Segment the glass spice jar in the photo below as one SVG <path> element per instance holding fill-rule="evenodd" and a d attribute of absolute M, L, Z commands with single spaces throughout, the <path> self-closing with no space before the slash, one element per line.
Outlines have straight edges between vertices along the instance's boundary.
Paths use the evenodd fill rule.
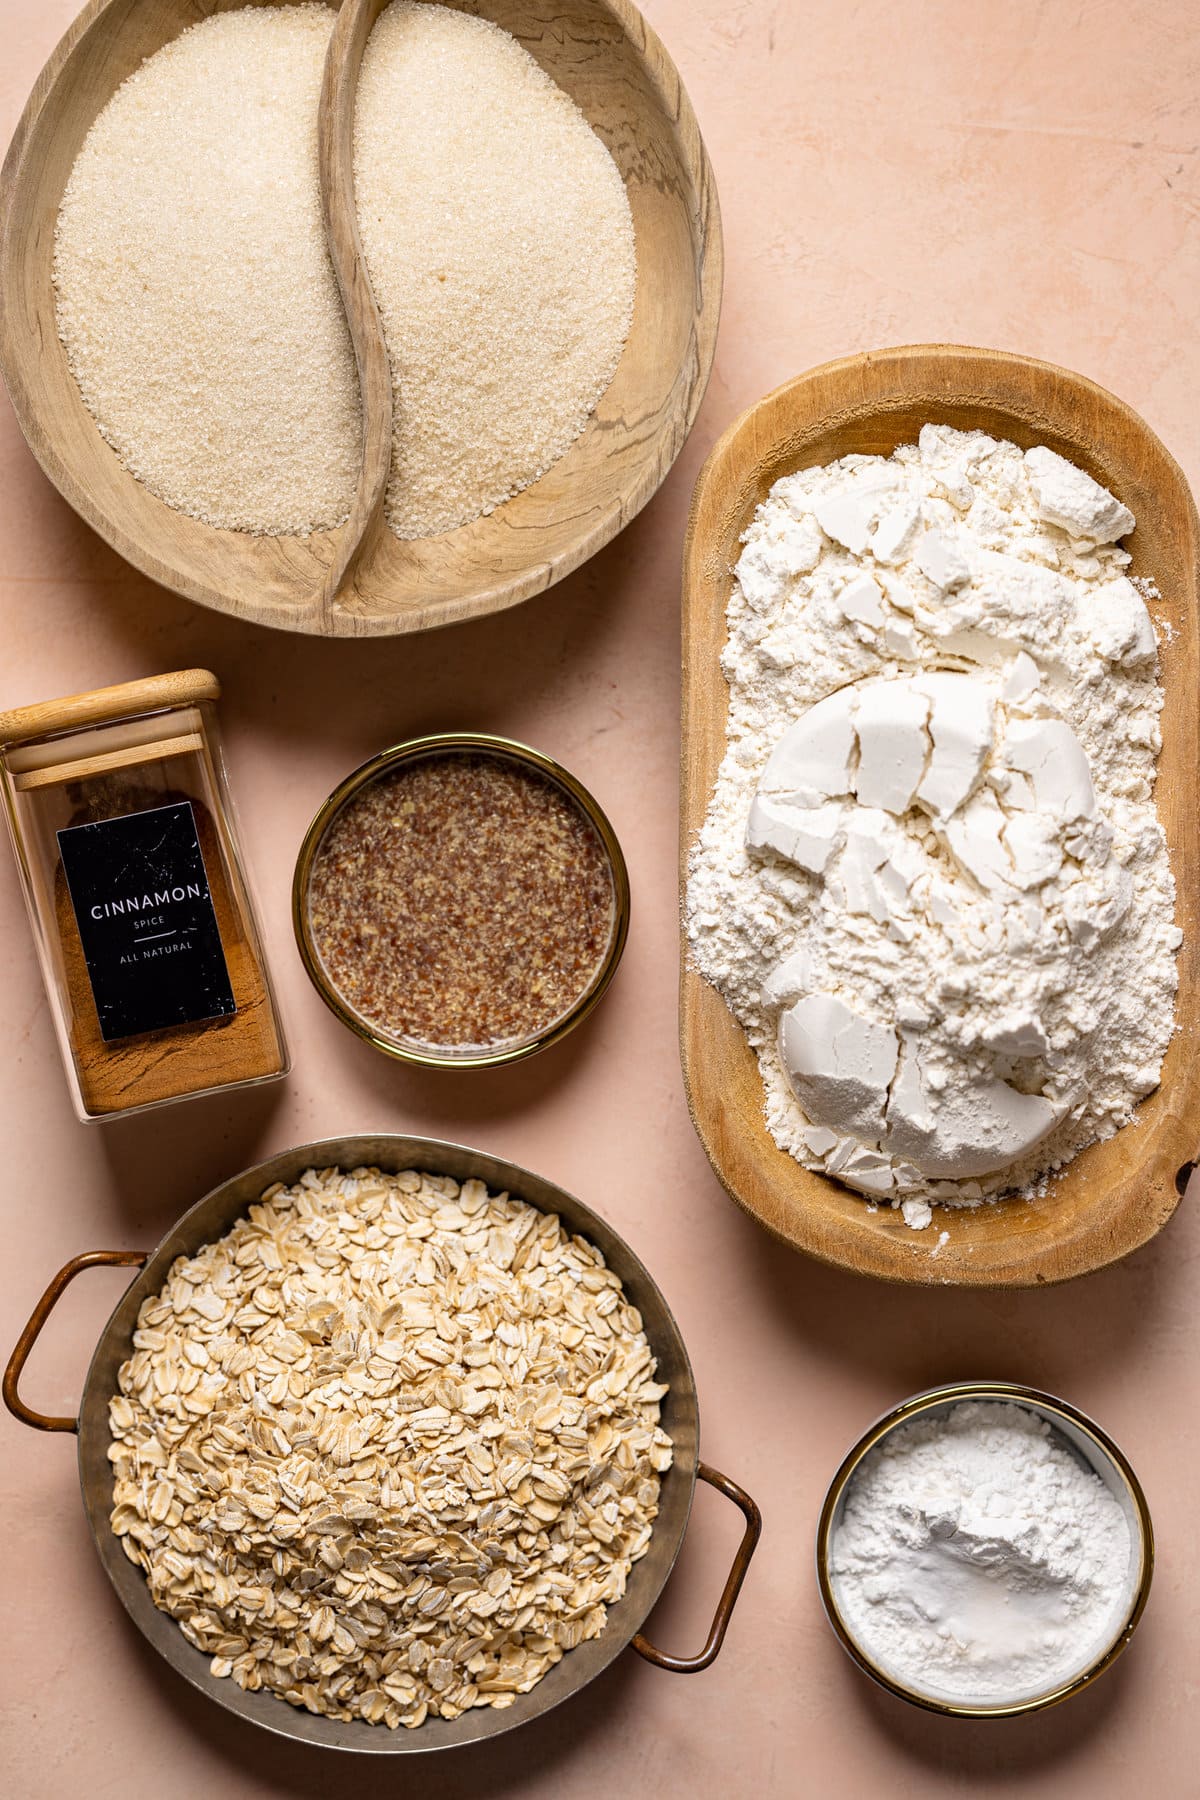
<path fill-rule="evenodd" d="M 278 1078 L 289 1066 L 233 825 L 213 712 L 220 684 L 210 672 L 190 669 L 0 713 L 0 783 L 41 967 L 77 1114 L 84 1121 L 126 1114 L 179 1099 Z"/>

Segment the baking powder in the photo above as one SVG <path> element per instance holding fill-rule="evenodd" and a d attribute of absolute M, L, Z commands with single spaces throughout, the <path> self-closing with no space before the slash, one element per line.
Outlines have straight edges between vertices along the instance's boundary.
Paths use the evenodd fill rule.
<path fill-rule="evenodd" d="M 917 1420 L 892 1432 L 865 1458 L 852 1480 L 831 1547 L 830 1574 L 843 1620 L 869 1657 L 895 1679 L 932 1696 L 984 1704 L 1032 1697 L 1071 1679 L 1107 1648 L 1121 1625 L 1131 1597 L 1132 1543 L 1121 1503 L 1045 1421 L 1020 1405 L 965 1401 L 941 1415 Z"/>

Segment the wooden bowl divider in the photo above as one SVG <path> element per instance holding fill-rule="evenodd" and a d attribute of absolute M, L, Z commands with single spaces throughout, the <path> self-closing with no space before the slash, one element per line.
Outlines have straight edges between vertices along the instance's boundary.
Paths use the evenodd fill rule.
<path fill-rule="evenodd" d="M 366 549 L 386 527 L 384 512 L 392 446 L 393 389 L 382 321 L 363 254 L 356 210 L 353 154 L 355 101 L 363 53 L 371 30 L 388 0 L 342 0 L 328 47 L 318 117 L 319 180 L 326 239 L 354 350 L 362 403 L 362 455 L 356 493 L 323 587 L 322 606 L 329 630 L 333 629 L 337 596 L 354 575 Z"/>
<path fill-rule="evenodd" d="M 694 115 L 669 54 L 630 0 L 446 0 L 460 10 L 499 22 L 571 94 L 610 149 L 626 182 L 638 240 L 638 283 L 633 325 L 617 372 L 580 438 L 541 479 L 487 516 L 440 536 L 404 542 L 387 529 L 383 512 L 391 444 L 391 381 L 379 315 L 362 258 L 353 206 L 353 107 L 363 46 L 385 0 L 345 0 L 331 38 L 318 116 L 323 211 L 331 256 L 347 316 L 364 402 L 362 468 L 350 516 L 338 530 L 301 537 L 267 537 L 215 528 L 163 505 L 126 471 L 85 408 L 55 328 L 52 271 L 55 222 L 64 187 L 88 129 L 121 82 L 166 42 L 213 12 L 265 0 L 89 0 L 52 55 L 32 91 L 0 174 L 0 362 L 22 431 L 46 473 L 81 516 L 124 557 L 156 581 L 216 610 L 274 627 L 335 636 L 391 635 L 426 629 L 512 606 L 559 580 L 607 543 L 655 493 L 690 432 L 711 371 L 724 269 L 716 186 Z"/>
<path fill-rule="evenodd" d="M 1176 1031 L 1164 1059 L 1160 1085 L 1140 1106 L 1133 1124 L 1078 1154 L 1051 1182 L 1045 1197 L 936 1212 L 931 1228 L 912 1232 L 886 1202 L 878 1207 L 779 1150 L 766 1129 L 757 1059 L 721 996 L 690 964 L 685 928 L 682 938 L 680 1044 L 688 1107 L 715 1172 L 731 1197 L 779 1239 L 829 1264 L 897 1282 L 1016 1288 L 1066 1280 L 1116 1261 L 1155 1236 L 1175 1210 L 1200 1147 L 1200 812 L 1195 801 L 1200 754 L 1200 523 L 1184 474 L 1152 431 L 1129 407 L 1088 379 L 1055 366 L 997 351 L 929 344 L 867 353 L 824 365 L 775 390 L 737 419 L 715 446 L 696 483 L 684 555 L 680 882 L 686 889 L 688 857 L 725 750 L 728 691 L 717 661 L 726 638 L 725 613 L 739 538 L 773 483 L 783 475 L 855 452 L 888 455 L 929 421 L 988 431 L 1026 447 L 1042 442 L 1078 463 L 1131 507 L 1138 525 L 1128 540 L 1132 575 L 1153 577 L 1161 592 L 1149 605 L 1160 626 L 1164 711 L 1156 804 L 1164 826 L 1177 888 L 1176 920 L 1182 929 Z"/>

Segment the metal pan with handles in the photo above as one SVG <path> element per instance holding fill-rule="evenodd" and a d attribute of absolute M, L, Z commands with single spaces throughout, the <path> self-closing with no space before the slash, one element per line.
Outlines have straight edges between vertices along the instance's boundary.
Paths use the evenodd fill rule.
<path fill-rule="evenodd" d="M 171 1667 L 218 1704 L 264 1728 L 295 1740 L 353 1752 L 394 1754 L 440 1750 L 491 1738 L 542 1715 L 586 1686 L 629 1645 L 649 1661 L 675 1673 L 699 1672 L 715 1660 L 762 1528 L 758 1506 L 736 1483 L 698 1460 L 699 1414 L 694 1377 L 679 1329 L 661 1293 L 641 1261 L 610 1225 L 567 1192 L 521 1167 L 470 1148 L 421 1137 L 378 1135 L 325 1140 L 289 1149 L 221 1184 L 187 1212 L 153 1251 L 92 1251 L 72 1259 L 51 1281 L 18 1340 L 5 1372 L 2 1395 L 9 1410 L 24 1423 L 41 1430 L 77 1433 L 82 1500 L 101 1561 L 131 1619 Z M 674 1463 L 662 1481 L 659 1512 L 647 1552 L 633 1567 L 624 1599 L 610 1607 L 604 1632 L 570 1652 L 530 1691 L 505 1710 L 474 1709 L 453 1720 L 431 1719 L 414 1731 L 340 1721 L 297 1709 L 268 1691 L 250 1692 L 210 1672 L 209 1658 L 188 1643 L 174 1620 L 154 1606 L 142 1571 L 128 1560 L 110 1526 L 112 1482 L 108 1409 L 143 1300 L 161 1289 L 174 1260 L 221 1236 L 274 1182 L 291 1183 L 307 1168 L 367 1167 L 395 1173 L 409 1169 L 483 1182 L 562 1218 L 568 1227 L 598 1247 L 639 1311 L 667 1393 L 661 1420 L 674 1445 Z M 747 1523 L 704 1646 L 692 1657 L 660 1651 L 640 1630 L 665 1586 L 683 1542 L 697 1479 L 711 1483 L 741 1508 Z M 84 1269 L 99 1265 L 141 1266 L 103 1330 L 88 1369 L 77 1419 L 43 1416 L 19 1396 L 18 1382 L 33 1345 L 65 1287 Z"/>

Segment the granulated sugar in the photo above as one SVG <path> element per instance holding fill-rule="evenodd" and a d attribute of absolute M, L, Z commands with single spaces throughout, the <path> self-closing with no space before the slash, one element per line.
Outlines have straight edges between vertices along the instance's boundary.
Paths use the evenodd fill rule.
<path fill-rule="evenodd" d="M 57 326 L 85 403 L 126 468 L 169 506 L 218 526 L 277 535 L 332 528 L 347 516 L 360 468 L 361 408 L 354 358 L 321 224 L 317 151 L 318 100 L 333 11 L 320 4 L 221 12 L 167 44 L 122 85 L 89 132 L 66 189 L 56 232 Z M 620 172 L 578 108 L 506 31 L 442 6 L 395 0 L 370 34 L 356 110 L 356 180 L 361 233 L 387 336 L 396 399 L 387 520 L 402 538 L 439 534 L 489 511 L 536 480 L 572 445 L 614 375 L 632 319 L 636 264 L 631 213 Z"/>
<path fill-rule="evenodd" d="M 364 55 L 356 114 L 356 191 L 363 248 L 387 335 L 395 395 L 393 462 L 387 510 L 392 529 L 405 539 L 443 532 L 487 512 L 534 481 L 574 442 L 614 374 L 631 322 L 635 279 L 633 226 L 624 186 L 613 160 L 578 108 L 510 35 L 488 22 L 430 4 L 393 0 L 372 32 Z"/>
<path fill-rule="evenodd" d="M 166 504 L 211 524 L 262 533 L 303 533 L 335 525 L 347 514 L 359 467 L 360 406 L 354 361 L 321 224 L 317 160 L 317 108 L 326 48 L 335 15 L 326 5 L 304 5 L 223 12 L 188 30 L 151 58 L 119 88 L 88 134 L 66 190 L 58 224 L 55 265 L 59 331 L 86 404 L 125 466 Z"/>

